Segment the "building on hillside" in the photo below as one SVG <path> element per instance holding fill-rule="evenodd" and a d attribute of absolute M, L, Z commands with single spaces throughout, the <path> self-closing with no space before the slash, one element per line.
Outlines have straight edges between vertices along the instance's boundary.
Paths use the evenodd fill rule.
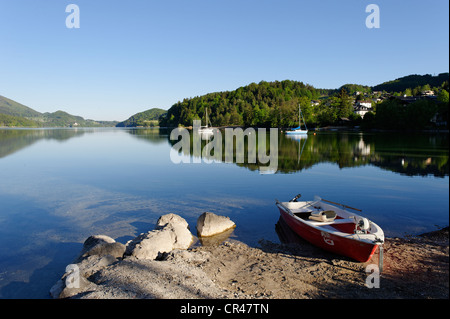
<path fill-rule="evenodd" d="M 433 96 L 435 95 L 434 91 L 430 90 L 425 90 L 427 91 L 422 91 L 421 94 L 423 96 Z"/>
<path fill-rule="evenodd" d="M 437 99 L 437 96 L 433 95 L 425 95 L 421 96 L 396 96 L 391 98 L 399 100 L 402 105 L 405 106 L 414 102 L 424 99 L 433 101 Z"/>
<path fill-rule="evenodd" d="M 373 111 L 372 104 L 372 103 L 373 102 L 365 100 L 367 101 L 359 101 L 355 104 L 354 109 L 354 113 L 360 115 L 362 119 L 366 113 Z"/>

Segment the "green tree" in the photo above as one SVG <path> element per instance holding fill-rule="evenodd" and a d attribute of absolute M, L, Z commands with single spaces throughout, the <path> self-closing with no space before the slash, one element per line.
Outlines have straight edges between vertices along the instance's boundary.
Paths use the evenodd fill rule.
<path fill-rule="evenodd" d="M 412 96 L 412 90 L 409 88 L 408 88 L 404 91 L 404 95 L 408 96 Z"/>
<path fill-rule="evenodd" d="M 422 92 L 431 90 L 431 88 L 429 84 L 424 84 L 426 85 L 422 86 L 421 90 Z"/>
<path fill-rule="evenodd" d="M 397 99 L 393 100 L 388 100 L 381 103 L 377 106 L 377 109 L 375 121 L 375 126 L 380 128 L 389 129 L 401 129 L 406 127 L 405 123 L 404 114 L 404 110 L 405 108 L 401 105 Z"/>
<path fill-rule="evenodd" d="M 449 101 L 449 93 L 444 89 L 443 89 L 438 93 L 437 100 L 442 103 L 447 103 L 448 105 Z"/>
<path fill-rule="evenodd" d="M 341 89 L 341 90 L 338 95 L 339 101 L 337 104 L 338 111 L 337 112 L 337 116 L 340 118 L 345 118 L 349 117 L 352 112 L 352 107 L 351 100 L 347 93 L 346 89 Z"/>
<path fill-rule="evenodd" d="M 433 102 L 425 99 L 421 99 L 407 106 L 404 114 L 406 127 L 410 129 L 423 129 L 430 125 L 432 117 L 436 114 L 437 110 L 437 105 Z"/>
<path fill-rule="evenodd" d="M 374 128 L 375 124 L 375 115 L 373 112 L 369 112 L 365 114 L 362 120 L 361 125 L 364 129 L 369 129 Z"/>

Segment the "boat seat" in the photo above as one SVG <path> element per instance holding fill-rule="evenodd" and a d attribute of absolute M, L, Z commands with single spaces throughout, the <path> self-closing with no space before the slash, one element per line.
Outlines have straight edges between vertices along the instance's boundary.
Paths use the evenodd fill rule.
<path fill-rule="evenodd" d="M 334 212 L 336 211 L 328 210 L 326 211 L 324 211 L 312 212 L 310 216 L 309 215 L 309 219 L 316 221 L 323 222 L 330 222 L 334 221 L 337 216 L 338 215 Z"/>

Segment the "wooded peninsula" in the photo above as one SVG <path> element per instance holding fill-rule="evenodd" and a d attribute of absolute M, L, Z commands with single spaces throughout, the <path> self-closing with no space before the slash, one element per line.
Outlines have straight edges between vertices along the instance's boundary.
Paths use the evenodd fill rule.
<path fill-rule="evenodd" d="M 412 75 L 372 87 L 353 84 L 347 84 L 333 90 L 316 88 L 302 82 L 288 80 L 271 82 L 261 81 L 230 91 L 212 93 L 197 97 L 186 99 L 175 104 L 160 119 L 160 126 L 191 126 L 193 120 L 205 120 L 205 112 L 207 108 L 209 117 L 213 126 L 278 127 L 285 128 L 299 126 L 298 109 L 300 105 L 307 127 L 322 127 L 336 125 L 359 126 L 363 128 L 402 129 L 448 128 L 448 116 L 449 94 L 448 73 L 442 73 L 437 76 L 425 75 Z"/>

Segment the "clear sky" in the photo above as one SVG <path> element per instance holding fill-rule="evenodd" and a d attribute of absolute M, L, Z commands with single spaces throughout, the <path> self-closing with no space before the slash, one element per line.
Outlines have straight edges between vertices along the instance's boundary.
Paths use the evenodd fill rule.
<path fill-rule="evenodd" d="M 449 0 L 418 1 L 414 0 L 347 0 L 157 0 L 0 0 L 0 94 L 42 112 L 61 110 L 95 120 L 124 120 L 136 113 L 155 107 L 167 109 L 179 100 L 212 92 L 232 90 L 253 82 L 291 79 L 310 84 L 317 88 L 337 88 L 346 83 L 374 85 L 410 74 L 436 74 L 449 71 Z M 80 29 L 66 28 L 66 5 L 77 4 L 80 10 Z M 366 5 L 377 4 L 380 10 L 380 28 L 366 28 Z"/>

